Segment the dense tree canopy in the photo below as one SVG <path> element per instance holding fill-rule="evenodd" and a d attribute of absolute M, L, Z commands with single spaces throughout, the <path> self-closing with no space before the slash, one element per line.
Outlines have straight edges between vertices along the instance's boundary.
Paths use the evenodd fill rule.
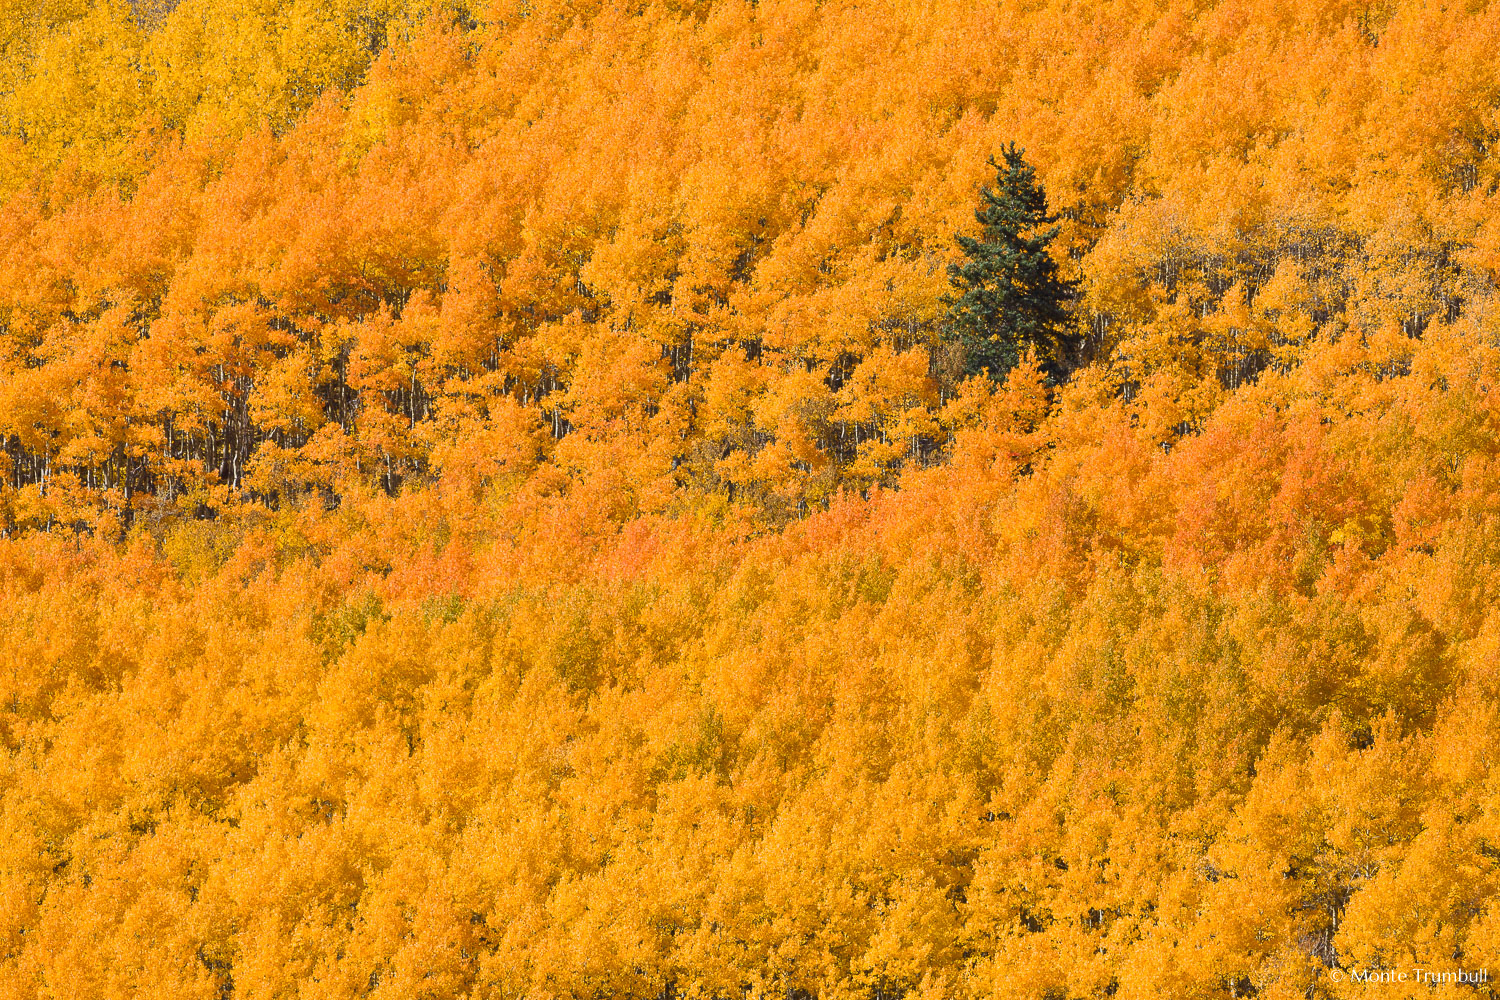
<path fill-rule="evenodd" d="M 1495 289 L 1500 267 L 1500 8 L 1486 3 L 998 0 L 865 5 L 852 0 L 427 3 L 10 1 L 0 15 L 0 997 L 1057 998 L 1434 996 L 1426 985 L 1351 983 L 1355 970 L 1500 968 L 1500 638 L 1500 362 Z M 949 330 L 950 271 L 986 242 L 983 193 L 1013 141 L 1049 199 L 1027 258 L 1069 292 L 1067 378 L 1023 348 L 1001 379 L 971 373 Z"/>

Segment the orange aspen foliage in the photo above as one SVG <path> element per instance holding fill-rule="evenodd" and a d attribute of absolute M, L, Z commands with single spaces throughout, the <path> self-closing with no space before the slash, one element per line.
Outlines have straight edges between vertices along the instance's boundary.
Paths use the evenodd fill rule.
<path fill-rule="evenodd" d="M 1500 967 L 1500 671 L 1500 352 L 1494 331 L 1500 259 L 1500 8 L 1480 3 L 857 2 L 127 2 L 0 3 L 0 997 L 476 997 L 830 1000 L 1367 996 L 1366 975 Z M 1021 146 L 1059 220 L 1048 252 L 1074 288 L 1066 349 L 1023 350 L 1011 371 L 975 377 L 942 302 L 995 154 Z M 1444 995 L 1409 977 L 1391 996 Z"/>

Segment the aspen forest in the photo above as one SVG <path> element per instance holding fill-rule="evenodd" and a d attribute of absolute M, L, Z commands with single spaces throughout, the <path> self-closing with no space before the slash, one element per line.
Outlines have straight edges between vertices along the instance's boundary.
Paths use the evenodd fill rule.
<path fill-rule="evenodd" d="M 1449 0 L 0 0 L 0 1000 L 1097 1000 L 1495 996 L 1494 985 L 1435 976 L 1500 966 L 1500 2 Z"/>

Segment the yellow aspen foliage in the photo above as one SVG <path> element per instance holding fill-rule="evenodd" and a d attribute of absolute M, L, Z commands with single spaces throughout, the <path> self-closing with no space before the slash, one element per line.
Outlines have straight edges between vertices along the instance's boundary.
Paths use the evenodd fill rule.
<path fill-rule="evenodd" d="M 1500 6 L 1412 1 L 859 4 L 853 0 L 569 1 L 0 2 L 0 1000 L 61 997 L 946 1000 L 1491 995 L 1493 983 L 1454 979 L 1500 968 L 1500 345 L 1495 330 L 1500 253 Z M 982 251 L 1012 288 L 989 327 L 1018 323 L 1041 272 L 1061 290 L 1053 338 L 1016 339 L 1010 369 L 982 372 L 952 304 L 966 261 Z M 998 162 L 1014 147 L 1046 199 L 1009 230 L 983 214 Z"/>

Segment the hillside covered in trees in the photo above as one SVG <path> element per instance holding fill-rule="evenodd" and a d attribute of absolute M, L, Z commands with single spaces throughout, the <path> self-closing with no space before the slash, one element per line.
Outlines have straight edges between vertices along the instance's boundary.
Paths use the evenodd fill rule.
<path fill-rule="evenodd" d="M 1472 996 L 1416 976 L 1500 968 L 1500 5 L 1475 2 L 677 0 L 665 3 L 397 0 L 0 0 L 0 998 L 852 1000 Z M 1021 149 L 1055 221 L 997 248 Z M 1061 304 L 1033 322 L 968 291 L 1024 258 L 1022 293 Z"/>

